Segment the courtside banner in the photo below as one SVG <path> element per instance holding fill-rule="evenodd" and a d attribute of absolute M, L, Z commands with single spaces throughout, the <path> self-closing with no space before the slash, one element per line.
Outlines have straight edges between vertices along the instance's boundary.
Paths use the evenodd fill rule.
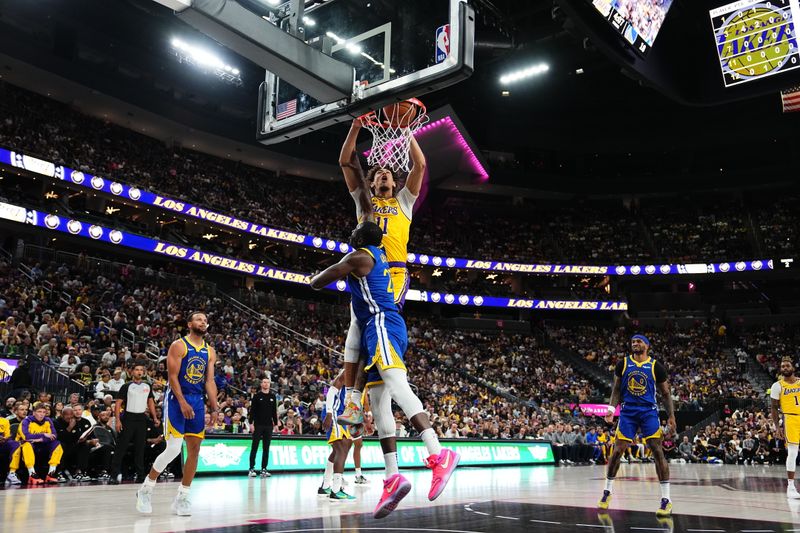
<path fill-rule="evenodd" d="M 227 215 L 101 177 L 93 175 L 20 153 L 0 148 L 0 163 L 8 165 L 123 199 L 127 201 L 206 221 L 249 236 L 256 235 L 265 238 L 330 252 L 348 253 L 353 249 L 345 242 L 273 228 Z M 768 259 L 735 261 L 723 263 L 669 264 L 603 266 L 543 264 L 532 264 L 482 259 L 469 259 L 422 253 L 408 253 L 407 263 L 415 265 L 538 275 L 607 275 L 626 276 L 689 275 L 768 270 L 773 270 L 773 261 Z"/>
<path fill-rule="evenodd" d="M 555 464 L 550 442 L 524 441 L 473 441 L 444 439 L 441 444 L 461 454 L 460 466 L 535 465 Z M 324 438 L 283 438 L 277 437 L 272 439 L 270 447 L 269 468 L 270 472 L 312 470 L 323 471 L 331 449 Z M 201 443 L 197 473 L 224 473 L 248 471 L 251 446 L 250 436 L 214 435 L 209 434 Z M 401 468 L 423 467 L 428 454 L 422 441 L 398 439 L 398 463 Z M 365 439 L 361 453 L 362 469 L 384 469 L 384 457 L 378 440 Z M 256 458 L 256 465 L 260 464 L 264 447 L 259 447 Z M 354 467 L 350 453 L 346 465 L 350 468 Z M 186 456 L 186 446 L 184 442 L 183 453 L 184 461 Z"/>
<path fill-rule="evenodd" d="M 163 256 L 272 280 L 308 285 L 311 274 L 289 271 L 278 267 L 245 261 L 119 230 L 106 228 L 101 226 L 0 202 L 0 218 L 32 225 L 52 231 L 56 231 Z M 538 309 L 604 311 L 627 311 L 627 302 L 613 301 L 573 301 L 513 299 L 491 296 L 448 294 L 415 290 L 409 290 L 405 300 L 451 305 Z M 348 292 L 346 281 L 340 280 L 327 286 L 328 291 Z"/>

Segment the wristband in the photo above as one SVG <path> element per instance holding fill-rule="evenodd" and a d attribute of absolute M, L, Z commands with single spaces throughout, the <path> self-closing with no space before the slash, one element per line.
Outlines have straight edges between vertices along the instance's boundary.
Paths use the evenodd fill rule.
<path fill-rule="evenodd" d="M 607 415 L 605 416 L 614 415 L 616 411 L 616 406 L 608 405 L 606 406 L 607 410 Z"/>

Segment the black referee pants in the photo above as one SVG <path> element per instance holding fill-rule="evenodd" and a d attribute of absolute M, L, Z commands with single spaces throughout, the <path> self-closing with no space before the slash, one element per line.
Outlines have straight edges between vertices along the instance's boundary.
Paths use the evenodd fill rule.
<path fill-rule="evenodd" d="M 269 451 L 273 429 L 273 425 L 255 425 L 252 438 L 250 457 L 250 470 L 254 469 L 259 442 L 263 443 L 261 466 L 262 471 L 266 469 L 268 465 L 269 455 Z"/>
<path fill-rule="evenodd" d="M 127 452 L 129 446 L 133 443 L 134 449 L 134 462 L 136 474 L 139 478 L 143 478 L 146 473 L 144 463 L 144 452 L 146 443 L 147 431 L 147 422 L 144 414 L 128 413 L 122 418 L 123 430 L 119 436 L 113 461 L 112 460 L 111 474 L 113 478 L 120 474 L 122 462 Z"/>

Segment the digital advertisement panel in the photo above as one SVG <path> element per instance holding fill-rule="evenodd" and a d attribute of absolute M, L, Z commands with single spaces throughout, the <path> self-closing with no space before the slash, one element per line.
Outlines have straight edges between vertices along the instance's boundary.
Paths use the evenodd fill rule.
<path fill-rule="evenodd" d="M 549 442 L 523 441 L 477 441 L 455 440 L 442 443 L 461 455 L 460 466 L 545 465 L 555 463 Z M 274 438 L 270 447 L 269 470 L 274 472 L 324 470 L 331 449 L 324 438 Z M 208 473 L 246 472 L 249 468 L 250 438 L 217 435 L 209 436 L 201 444 L 197 473 Z M 397 441 L 398 451 L 398 463 L 401 468 L 421 467 L 429 454 L 420 440 L 399 440 Z M 384 469 L 383 453 L 378 440 L 366 439 L 361 452 L 363 469 Z M 263 449 L 260 445 L 255 464 L 260 466 Z M 348 467 L 354 467 L 351 453 L 346 463 Z M 184 457 L 187 451 L 184 444 Z"/>

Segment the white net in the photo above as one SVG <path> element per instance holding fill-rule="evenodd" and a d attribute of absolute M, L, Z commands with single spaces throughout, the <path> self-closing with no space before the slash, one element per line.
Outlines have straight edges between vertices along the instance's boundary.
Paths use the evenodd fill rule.
<path fill-rule="evenodd" d="M 371 112 L 359 118 L 363 127 L 373 135 L 372 147 L 367 156 L 369 166 L 377 165 L 383 168 L 388 168 L 395 172 L 409 172 L 411 163 L 409 155 L 410 143 L 413 133 L 427 122 L 428 118 L 425 106 L 416 99 L 404 101 L 411 105 L 403 106 L 399 104 L 386 107 L 376 112 Z"/>

